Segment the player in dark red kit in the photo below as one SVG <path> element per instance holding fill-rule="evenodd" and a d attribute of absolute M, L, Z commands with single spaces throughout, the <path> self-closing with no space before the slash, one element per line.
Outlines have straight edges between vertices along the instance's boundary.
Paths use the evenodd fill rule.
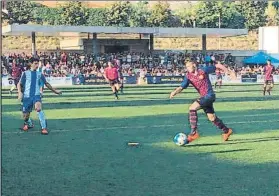
<path fill-rule="evenodd" d="M 264 80 L 263 93 L 264 97 L 267 91 L 269 95 L 271 95 L 271 91 L 274 85 L 273 75 L 272 75 L 275 70 L 275 67 L 271 64 L 271 60 L 267 60 L 267 64 L 264 68 L 263 73 L 264 71 Z"/>
<path fill-rule="evenodd" d="M 120 88 L 119 83 L 119 79 L 118 70 L 117 66 L 112 66 L 114 65 L 110 62 L 108 62 L 108 66 L 109 67 L 105 68 L 104 72 L 104 76 L 106 80 L 110 85 L 113 92 L 115 96 L 115 99 L 119 99 L 118 94 L 118 92 Z"/>
<path fill-rule="evenodd" d="M 12 86 L 10 90 L 10 94 L 12 94 L 12 92 L 16 87 L 17 89 L 17 85 L 21 77 L 23 70 L 22 68 L 17 65 L 15 60 L 13 60 L 12 68 L 12 72 L 11 75 L 14 82 L 14 86 Z"/>
<path fill-rule="evenodd" d="M 170 95 L 170 98 L 173 98 L 177 94 L 181 92 L 185 89 L 191 84 L 193 85 L 200 95 L 200 96 L 189 108 L 189 120 L 191 128 L 191 132 L 188 136 L 188 141 L 191 142 L 198 138 L 199 138 L 198 130 L 197 128 L 198 120 L 197 111 L 202 108 L 207 115 L 207 116 L 210 121 L 217 127 L 223 131 L 223 141 L 227 141 L 232 133 L 233 133 L 232 129 L 227 127 L 215 114 L 213 104 L 215 101 L 216 97 L 214 92 L 208 75 L 215 72 L 217 68 L 222 70 L 228 73 L 228 69 L 224 66 L 220 64 L 206 66 L 198 70 L 195 63 L 191 62 L 186 63 L 187 72 L 185 77 L 180 87 L 176 88 Z"/>

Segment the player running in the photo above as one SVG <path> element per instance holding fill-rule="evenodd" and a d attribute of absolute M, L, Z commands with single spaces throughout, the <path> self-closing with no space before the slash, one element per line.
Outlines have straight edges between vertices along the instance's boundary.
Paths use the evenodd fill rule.
<path fill-rule="evenodd" d="M 18 84 L 18 99 L 23 101 L 23 105 L 22 110 L 23 114 L 24 122 L 23 130 L 26 131 L 34 126 L 31 119 L 30 118 L 30 113 L 31 113 L 34 106 L 41 124 L 41 134 L 46 135 L 48 134 L 45 116 L 43 111 L 42 110 L 42 104 L 40 92 L 40 85 L 42 81 L 46 86 L 46 87 L 52 91 L 56 94 L 61 94 L 61 92 L 53 88 L 46 80 L 44 76 L 39 72 L 37 72 L 39 60 L 35 58 L 31 58 L 31 69 L 24 72 L 23 73 Z M 22 91 L 22 86 L 23 88 L 23 94 Z"/>
<path fill-rule="evenodd" d="M 265 74 L 264 77 L 263 96 L 264 95 L 265 97 L 266 91 L 267 91 L 269 95 L 271 95 L 271 91 L 274 85 L 273 74 L 272 76 L 273 72 L 274 74 L 275 68 L 271 63 L 271 60 L 267 60 L 267 64 L 264 68 L 263 73 Z"/>
<path fill-rule="evenodd" d="M 118 92 L 120 88 L 119 83 L 119 79 L 118 70 L 116 66 L 113 66 L 112 62 L 108 62 L 108 66 L 109 67 L 105 68 L 104 72 L 104 76 L 106 80 L 110 85 L 113 93 L 115 95 L 115 99 L 119 99 L 118 94 Z"/>
<path fill-rule="evenodd" d="M 21 67 L 17 66 L 16 62 L 17 61 L 13 60 L 12 69 L 12 71 L 11 75 L 14 82 L 14 86 L 12 86 L 9 92 L 10 92 L 10 94 L 11 96 L 13 91 L 16 87 L 17 88 L 18 83 L 20 79 L 21 75 L 23 71 L 23 69 Z"/>
<path fill-rule="evenodd" d="M 189 121 L 191 128 L 191 132 L 188 136 L 188 141 L 191 142 L 200 137 L 199 136 L 197 126 L 198 120 L 197 111 L 202 108 L 207 115 L 207 116 L 210 121 L 217 127 L 223 131 L 223 141 L 227 141 L 232 133 L 233 133 L 232 129 L 227 127 L 222 121 L 222 120 L 217 117 L 214 110 L 213 104 L 216 98 L 209 78 L 208 74 L 215 72 L 216 68 L 218 68 L 226 72 L 228 72 L 227 68 L 220 64 L 206 66 L 198 70 L 195 63 L 191 62 L 187 62 L 186 65 L 187 73 L 180 87 L 176 88 L 170 95 L 170 98 L 172 98 L 183 90 L 187 88 L 191 83 L 198 92 L 199 92 L 200 96 L 189 108 Z"/>

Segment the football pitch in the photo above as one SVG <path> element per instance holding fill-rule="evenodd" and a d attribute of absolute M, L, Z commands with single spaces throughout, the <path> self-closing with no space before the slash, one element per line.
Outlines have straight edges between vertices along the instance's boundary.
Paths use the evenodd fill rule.
<path fill-rule="evenodd" d="M 120 95 L 120 100 L 115 101 L 109 86 L 81 86 L 66 88 L 62 88 L 63 96 L 57 96 L 46 90 L 43 100 L 43 109 L 46 115 L 48 126 L 50 132 L 48 136 L 41 135 L 39 122 L 35 111 L 31 116 L 35 123 L 35 127 L 26 134 L 19 130 L 23 123 L 21 118 L 20 105 L 16 99 L 16 95 L 10 96 L 7 90 L 2 90 L 2 196 L 161 196 L 251 196 L 279 196 L 279 87 L 278 83 L 273 90 L 273 96 L 262 97 L 262 85 L 238 85 L 224 86 L 217 94 L 215 105 L 216 114 L 235 132 L 227 143 L 222 142 L 221 133 L 205 117 L 203 112 L 199 111 L 199 123 L 200 139 L 184 147 L 177 147 L 172 140 L 176 133 L 188 130 L 188 107 L 198 95 L 193 88 L 189 88 L 171 100 L 167 99 L 174 86 L 129 86 L 125 88 L 125 94 Z M 140 146 L 128 146 L 126 142 L 139 142 Z"/>

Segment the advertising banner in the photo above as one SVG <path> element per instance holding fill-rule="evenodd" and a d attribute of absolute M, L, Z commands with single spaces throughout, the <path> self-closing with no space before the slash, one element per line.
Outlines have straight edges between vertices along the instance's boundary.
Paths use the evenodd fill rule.
<path fill-rule="evenodd" d="M 236 79 L 232 79 L 228 76 L 227 75 L 223 75 L 222 78 L 222 82 L 223 84 L 232 83 L 241 83 L 241 76 L 237 76 L 237 77 Z M 209 78 L 211 82 L 211 83 L 215 83 L 217 79 L 216 75 L 211 74 L 210 73 Z"/>
<path fill-rule="evenodd" d="M 98 77 L 94 75 L 90 75 L 89 77 L 85 77 L 84 79 L 84 83 L 83 82 L 83 78 L 79 77 L 73 77 L 72 81 L 74 85 L 84 84 L 86 85 L 101 85 L 108 84 L 104 77 Z M 123 83 L 126 84 L 137 84 L 137 77 L 135 76 L 123 76 Z"/>
<path fill-rule="evenodd" d="M 14 85 L 14 81 L 10 78 L 7 76 L 2 76 L 2 87 L 6 87 L 4 88 L 8 87 L 10 88 Z"/>
<path fill-rule="evenodd" d="M 185 76 L 146 76 L 147 80 L 147 84 L 179 84 L 183 81 L 184 77 Z"/>
<path fill-rule="evenodd" d="M 247 75 L 242 75 L 241 78 L 241 82 L 244 83 L 256 83 L 257 81 L 257 75 L 255 74 L 245 74 Z"/>
<path fill-rule="evenodd" d="M 264 75 L 257 75 L 257 83 L 264 83 Z M 279 75 L 273 75 L 273 77 L 274 83 L 278 83 L 279 81 Z"/>
<path fill-rule="evenodd" d="M 72 78 L 70 77 L 46 77 L 47 82 L 48 82 L 53 86 L 72 86 Z"/>

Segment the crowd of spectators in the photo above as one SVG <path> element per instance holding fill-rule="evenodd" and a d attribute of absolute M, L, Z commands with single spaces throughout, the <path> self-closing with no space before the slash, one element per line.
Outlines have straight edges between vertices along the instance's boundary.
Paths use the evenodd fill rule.
<path fill-rule="evenodd" d="M 216 54 L 210 53 L 203 55 L 200 53 L 196 53 L 166 52 L 163 54 L 144 55 L 143 53 L 120 53 L 100 54 L 96 56 L 87 54 L 69 53 L 61 52 L 41 53 L 41 52 L 36 55 L 40 60 L 43 72 L 48 77 L 55 77 L 76 76 L 80 74 L 84 75 L 85 77 L 91 75 L 102 76 L 105 67 L 108 61 L 113 61 L 121 66 L 123 75 L 126 76 L 138 74 L 143 70 L 150 75 L 159 76 L 165 75 L 168 76 L 177 76 L 184 75 L 185 71 L 184 66 L 185 59 L 191 59 L 201 64 L 208 64 L 211 60 L 223 62 L 231 67 L 238 75 L 249 74 L 261 74 L 264 66 L 255 66 L 237 67 L 234 62 L 235 58 L 230 54 Z M 12 63 L 16 65 L 28 70 L 29 60 L 32 56 L 25 53 L 20 54 L 9 54 L 1 56 L 2 64 L 2 74 L 7 75 L 11 72 Z M 277 69 L 275 74 L 278 74 L 279 70 Z"/>

